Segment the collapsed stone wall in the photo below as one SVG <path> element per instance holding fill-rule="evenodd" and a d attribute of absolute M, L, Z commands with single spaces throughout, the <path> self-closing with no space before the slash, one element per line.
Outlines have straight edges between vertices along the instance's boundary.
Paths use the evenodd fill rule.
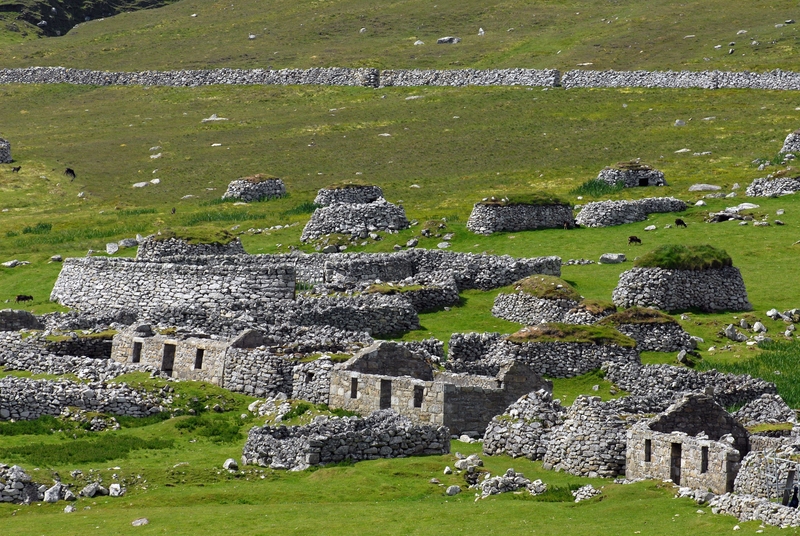
<path fill-rule="evenodd" d="M 753 450 L 744 457 L 734 483 L 734 493 L 741 495 L 751 495 L 756 497 L 768 499 L 781 498 L 789 476 L 789 472 L 798 472 L 798 463 L 790 460 L 785 456 L 774 453 Z"/>
<path fill-rule="evenodd" d="M 763 498 L 754 497 L 750 495 L 740 495 L 728 493 L 714 497 L 709 503 L 713 513 L 730 515 L 736 517 L 740 522 L 753 521 L 758 521 L 762 523 L 783 528 L 800 526 L 800 513 L 798 509 L 780 505 Z"/>
<path fill-rule="evenodd" d="M 138 307 L 144 311 L 181 304 L 225 308 L 235 308 L 237 304 L 250 302 L 256 295 L 262 300 L 290 299 L 294 297 L 295 274 L 293 268 L 287 265 L 263 266 L 251 265 L 186 265 L 144 262 L 121 258 L 86 257 L 66 259 L 49 299 L 64 305 L 79 308 L 129 308 Z"/>
<path fill-rule="evenodd" d="M 544 458 L 553 431 L 563 423 L 566 409 L 562 407 L 559 400 L 552 400 L 552 393 L 545 390 L 539 390 L 522 396 L 501 415 L 495 416 L 488 425 L 483 437 L 483 454 L 488 455 L 496 455 L 505 454 L 515 458 L 523 456 L 532 460 L 540 460 Z"/>
<path fill-rule="evenodd" d="M 139 392 L 126 386 L 109 384 L 99 382 L 84 384 L 66 380 L 38 380 L 8 376 L 0 380 L 0 419 L 31 420 L 44 415 L 59 415 L 64 407 L 75 407 L 88 411 L 136 417 L 143 417 L 163 411 L 162 405 L 165 401 L 150 393 Z"/>
<path fill-rule="evenodd" d="M 313 465 L 322 465 L 348 460 L 357 461 L 373 459 L 402 457 L 427 454 L 443 455 L 450 451 L 450 432 L 446 427 L 414 426 L 409 419 L 398 415 L 389 409 L 375 412 L 363 419 L 355 417 L 320 419 L 309 425 L 297 427 L 253 427 L 250 431 L 243 450 L 242 460 L 244 464 L 267 466 L 277 469 L 303 469 Z"/>
<path fill-rule="evenodd" d="M 560 74 L 558 70 L 550 69 L 539 70 L 533 69 L 504 69 L 482 70 L 471 69 L 455 70 L 418 70 L 384 70 L 380 72 L 380 85 L 385 87 L 394 86 L 414 87 L 419 86 L 451 86 L 460 87 L 472 85 L 481 86 L 511 86 L 515 85 L 553 87 L 559 85 Z"/>
<path fill-rule="evenodd" d="M 653 169 L 648 166 L 643 166 L 639 169 L 623 169 L 611 167 L 604 168 L 598 175 L 597 179 L 613 186 L 621 182 L 627 188 L 645 186 L 666 186 L 667 184 L 663 172 Z"/>
<path fill-rule="evenodd" d="M 251 202 L 266 199 L 279 198 L 286 195 L 286 191 L 285 186 L 282 180 L 277 178 L 267 179 L 261 179 L 257 175 L 254 180 L 242 179 L 231 181 L 222 197 L 223 200 L 228 199 L 236 199 L 245 202 Z"/>
<path fill-rule="evenodd" d="M 342 203 L 322 207 L 315 210 L 311 218 L 304 228 L 300 238 L 303 242 L 316 239 L 329 234 L 339 234 L 359 236 L 365 239 L 369 232 L 380 231 L 398 231 L 409 227 L 409 222 L 402 206 L 395 205 L 381 198 L 374 202 L 361 204 L 346 204 Z"/>
<path fill-rule="evenodd" d="M 383 198 L 383 192 L 380 187 L 372 185 L 351 185 L 341 188 L 323 188 L 319 190 L 317 195 L 314 200 L 314 204 L 322 206 L 327 206 L 339 203 L 352 204 L 364 204 L 371 203 L 379 199 Z"/>
<path fill-rule="evenodd" d="M 793 194 L 800 190 L 800 181 L 796 178 L 786 178 L 782 177 L 773 179 L 767 178 L 756 178 L 746 189 L 746 195 L 752 197 L 773 197 Z"/>
<path fill-rule="evenodd" d="M 11 153 L 11 145 L 9 141 L 0 137 L 0 163 L 10 163 L 13 161 Z"/>
<path fill-rule="evenodd" d="M 4 309 L 0 311 L 0 331 L 18 331 L 24 329 L 43 329 L 44 325 L 36 316 L 29 312 L 22 310 Z"/>
<path fill-rule="evenodd" d="M 40 485 L 32 481 L 32 477 L 19 466 L 15 465 L 10 467 L 6 464 L 0 463 L 0 503 L 5 502 L 19 504 L 28 504 L 39 501 L 43 499 L 43 493 L 39 491 Z"/>
<path fill-rule="evenodd" d="M 246 254 L 239 238 L 236 238 L 227 244 L 190 244 L 185 241 L 174 238 L 163 240 L 158 240 L 153 237 L 149 237 L 139 243 L 136 260 L 163 262 L 161 258 L 181 256 L 191 257 L 241 255 Z M 198 264 L 203 264 L 201 259 L 193 259 Z"/>
<path fill-rule="evenodd" d="M 546 322 L 559 322 L 571 324 L 592 324 L 613 313 L 612 309 L 595 315 L 575 301 L 564 298 L 556 299 L 550 299 L 540 298 L 524 292 L 517 292 L 512 294 L 500 293 L 495 299 L 491 312 L 493 316 L 507 320 L 524 324 L 528 326 Z"/>
<path fill-rule="evenodd" d="M 275 397 L 279 392 L 291 397 L 293 389 L 293 370 L 295 363 L 285 357 L 272 354 L 267 349 L 248 349 L 228 348 L 223 376 L 222 386 L 232 391 L 240 392 L 258 397 Z"/>
<path fill-rule="evenodd" d="M 760 397 L 764 394 L 776 394 L 777 390 L 774 384 L 746 375 L 725 374 L 714 370 L 701 372 L 686 368 L 667 365 L 644 365 L 610 363 L 603 367 L 607 379 L 623 390 L 639 396 L 655 396 L 661 393 L 703 392 L 713 390 L 713 396 L 717 403 L 724 407 L 745 404 Z"/>
<path fill-rule="evenodd" d="M 763 394 L 736 411 L 733 415 L 741 424 L 747 427 L 754 426 L 761 424 L 796 423 L 797 419 L 796 412 L 790 408 L 780 395 L 774 394 Z"/>
<path fill-rule="evenodd" d="M 477 234 L 485 235 L 505 231 L 513 232 L 549 228 L 574 228 L 574 219 L 571 206 L 565 205 L 527 205 L 523 204 L 506 206 L 487 204 L 478 201 L 474 206 L 466 225 L 467 229 Z"/>
<path fill-rule="evenodd" d="M 691 350 L 696 347 L 696 343 L 686 331 L 676 322 L 668 323 L 648 323 L 622 324 L 614 326 L 618 331 L 636 340 L 638 351 L 646 351 L 669 352 L 683 350 Z"/>
<path fill-rule="evenodd" d="M 586 227 L 605 227 L 637 222 L 646 220 L 648 215 L 652 213 L 679 212 L 686 210 L 686 202 L 670 197 L 657 197 L 631 201 L 622 200 L 618 201 L 611 201 L 591 202 L 584 205 L 576 217 L 576 223 Z"/>
<path fill-rule="evenodd" d="M 286 303 L 276 315 L 278 321 L 300 325 L 327 325 L 350 331 L 365 331 L 374 335 L 387 335 L 401 333 L 420 328 L 419 319 L 416 311 L 409 301 L 400 296 L 388 296 L 375 294 L 340 298 L 300 298 L 290 304 Z"/>
<path fill-rule="evenodd" d="M 331 374 L 334 364 L 329 356 L 325 355 L 314 361 L 295 365 L 292 370 L 293 378 L 291 398 L 298 400 L 306 400 L 316 404 L 328 404 L 329 400 L 331 380 Z"/>
<path fill-rule="evenodd" d="M 611 295 L 615 305 L 626 308 L 635 306 L 650 307 L 671 311 L 697 308 L 707 311 L 744 311 L 752 309 L 741 274 L 737 268 L 730 266 L 718 269 L 696 270 L 671 270 L 659 268 L 646 268 L 636 267 L 621 273 L 618 284 Z"/>

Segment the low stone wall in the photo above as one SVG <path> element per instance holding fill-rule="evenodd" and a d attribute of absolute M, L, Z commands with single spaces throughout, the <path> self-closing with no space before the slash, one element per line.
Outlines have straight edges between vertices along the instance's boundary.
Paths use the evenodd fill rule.
<path fill-rule="evenodd" d="M 696 343 L 691 337 L 676 321 L 675 323 L 648 323 L 622 324 L 614 326 L 620 332 L 634 339 L 637 343 L 637 348 L 640 352 L 645 351 L 670 352 L 682 350 L 691 350 L 696 347 Z"/>
<path fill-rule="evenodd" d="M 317 195 L 314 200 L 314 203 L 321 206 L 327 206 L 340 203 L 351 204 L 362 204 L 371 203 L 379 199 L 383 198 L 383 192 L 381 188 L 377 186 L 365 185 L 353 185 L 340 188 L 323 188 L 319 190 Z"/>
<path fill-rule="evenodd" d="M 59 415 L 65 407 L 74 407 L 89 411 L 136 417 L 143 417 L 163 411 L 162 401 L 151 394 L 143 393 L 121 385 L 107 385 L 103 383 L 82 384 L 66 380 L 38 380 L 8 376 L 0 380 L 0 419 L 31 420 L 44 415 Z"/>
<path fill-rule="evenodd" d="M 416 274 L 414 259 L 407 254 L 399 253 L 389 254 L 339 254 L 325 255 L 330 260 L 325 260 L 323 266 L 323 281 L 330 283 L 346 283 L 384 281 L 402 281 Z"/>
<path fill-rule="evenodd" d="M 397 295 L 409 301 L 413 307 L 418 313 L 428 311 L 435 310 L 441 307 L 457 305 L 460 301 L 458 289 L 454 279 L 449 275 L 446 279 L 435 281 L 430 281 L 429 278 L 423 278 L 417 277 L 418 283 L 423 287 L 415 290 L 404 290 L 398 291 Z"/>
<path fill-rule="evenodd" d="M 740 522 L 753 521 L 759 521 L 764 524 L 782 527 L 795 527 L 800 526 L 800 513 L 798 509 L 780 505 L 763 498 L 754 497 L 750 495 L 739 495 L 728 493 L 714 497 L 709 503 L 713 513 L 730 515 L 736 517 Z"/>
<path fill-rule="evenodd" d="M 76 335 L 72 338 L 66 340 L 52 341 L 46 341 L 44 344 L 47 351 L 58 356 L 76 356 L 87 357 L 95 359 L 107 359 L 111 357 L 112 337 L 110 336 L 104 338 L 94 337 L 80 337 Z"/>
<path fill-rule="evenodd" d="M 746 195 L 752 197 L 773 197 L 793 194 L 800 190 L 800 180 L 793 178 L 757 178 L 746 188 Z"/>
<path fill-rule="evenodd" d="M 785 456 L 773 453 L 755 450 L 748 453 L 743 459 L 734 483 L 733 492 L 740 495 L 748 495 L 768 499 L 782 498 L 785 487 L 788 481 L 789 472 L 798 472 L 798 463 L 791 461 Z"/>
<path fill-rule="evenodd" d="M 664 177 L 664 173 L 658 170 L 643 165 L 641 169 L 623 169 L 611 167 L 604 168 L 598 175 L 597 180 L 605 182 L 613 186 L 621 182 L 627 188 L 645 186 L 666 186 L 667 183 Z"/>
<path fill-rule="evenodd" d="M 592 477 L 614 477 L 624 474 L 626 460 L 627 428 L 634 423 L 626 421 L 613 401 L 604 404 L 599 397 L 591 397 L 580 395 L 568 409 L 562 426 L 553 430 L 544 459 L 544 468 L 567 472 L 574 475 Z"/>
<path fill-rule="evenodd" d="M 365 331 L 373 335 L 390 335 L 420 329 L 419 318 L 416 311 L 409 301 L 400 296 L 386 296 L 377 294 L 338 298 L 300 298 L 294 302 L 285 304 L 276 315 L 276 319 L 281 322 L 307 326 L 326 325 L 349 331 Z"/>
<path fill-rule="evenodd" d="M 480 202 L 475 204 L 466 225 L 467 229 L 477 234 L 488 235 L 497 232 L 507 231 L 512 232 L 550 228 L 574 228 L 574 219 L 571 207 L 566 205 L 526 205 L 522 204 L 505 206 L 486 204 Z"/>
<path fill-rule="evenodd" d="M 227 352 L 222 386 L 232 391 L 240 392 L 258 397 L 275 397 L 279 392 L 291 397 L 293 390 L 293 370 L 295 363 L 285 357 L 275 355 L 264 349 L 245 349 L 229 348 Z"/>
<path fill-rule="evenodd" d="M 741 274 L 737 268 L 728 266 L 720 269 L 696 270 L 670 270 L 659 268 L 634 268 L 621 273 L 618 284 L 611 295 L 615 305 L 626 308 L 635 306 L 652 307 L 669 311 L 697 308 L 706 311 L 746 311 L 752 309 Z"/>
<path fill-rule="evenodd" d="M 774 384 L 746 375 L 724 374 L 714 370 L 701 372 L 686 368 L 667 365 L 643 365 L 610 363 L 602 368 L 606 371 L 606 379 L 633 395 L 646 396 L 653 396 L 659 393 L 703 392 L 713 389 L 713 396 L 717 403 L 724 407 L 747 403 L 760 397 L 764 394 L 775 394 L 777 390 Z"/>
<path fill-rule="evenodd" d="M 550 69 L 539 70 L 531 69 L 502 69 L 486 70 L 465 69 L 461 70 L 384 70 L 380 72 L 380 85 L 385 87 L 392 86 L 451 86 L 460 87 L 472 85 L 479 86 L 511 86 L 515 85 L 549 87 L 553 87 L 559 85 L 560 74 L 558 70 Z"/>
<path fill-rule="evenodd" d="M 243 451 L 242 460 L 244 464 L 267 466 L 282 469 L 303 469 L 313 465 L 322 465 L 348 460 L 357 461 L 384 458 L 391 458 L 430 454 L 441 455 L 450 452 L 450 433 L 446 427 L 417 426 L 412 424 L 410 420 L 390 410 L 377 411 L 365 418 L 349 417 L 319 421 L 300 427 L 255 427 L 250 430 Z"/>
<path fill-rule="evenodd" d="M 487 427 L 483 437 L 483 453 L 489 456 L 505 454 L 515 458 L 523 456 L 532 460 L 540 460 L 544 458 L 550 438 L 554 430 L 563 423 L 565 411 L 558 400 L 552 401 L 552 393 L 544 390 L 540 390 L 523 396 L 513 404 L 501 415 L 494 417 Z"/>
<path fill-rule="evenodd" d="M 544 299 L 522 292 L 510 294 L 501 293 L 495 298 L 491 314 L 496 317 L 527 325 L 533 325 L 546 322 L 559 322 L 571 324 L 593 324 L 614 311 L 609 311 L 599 314 L 594 314 L 581 307 L 579 303 L 569 299 Z"/>
<path fill-rule="evenodd" d="M 236 238 L 227 244 L 191 244 L 179 239 L 171 238 L 164 240 L 158 240 L 152 237 L 148 237 L 139 244 L 135 260 L 146 261 L 156 261 L 160 262 L 163 258 L 181 256 L 191 257 L 212 256 L 242 255 L 246 254 L 240 240 Z M 202 263 L 200 259 L 193 259 L 194 263 Z"/>
<path fill-rule="evenodd" d="M 800 73 L 783 71 L 778 69 L 769 72 L 759 73 L 745 71 L 741 72 L 721 71 L 617 71 L 570 70 L 562 74 L 561 84 L 564 88 L 621 87 L 670 88 L 735 89 L 800 90 Z"/>
<path fill-rule="evenodd" d="M 313 240 L 329 234 L 339 234 L 359 236 L 365 239 L 369 232 L 380 231 L 395 231 L 409 228 L 409 222 L 402 207 L 392 204 L 381 198 L 375 202 L 362 204 L 336 204 L 316 209 L 311 218 L 304 228 L 301 237 L 301 241 Z"/>
<path fill-rule="evenodd" d="M 9 141 L 2 138 L 0 138 L 0 163 L 10 163 L 13 161 L 11 153 L 11 145 Z"/>
<path fill-rule="evenodd" d="M 29 312 L 22 310 L 4 309 L 0 311 L 0 331 L 18 331 L 24 329 L 43 329 L 44 325 L 36 316 Z"/>
<path fill-rule="evenodd" d="M 303 363 L 295 365 L 292 370 L 293 378 L 291 398 L 299 400 L 306 400 L 316 404 L 328 404 L 329 400 L 331 380 L 331 374 L 334 364 L 329 356 L 323 355 L 317 360 L 307 363 Z"/>
<path fill-rule="evenodd" d="M 84 257 L 66 259 L 50 297 L 52 301 L 80 309 L 113 308 L 138 308 L 143 311 L 182 304 L 224 308 L 234 308 L 236 304 L 250 302 L 255 295 L 262 300 L 293 299 L 295 276 L 293 267 L 286 265 L 265 266 L 221 265 L 185 265 L 145 262 L 122 258 Z"/>
<path fill-rule="evenodd" d="M 235 180 L 230 182 L 225 193 L 223 194 L 222 199 L 234 199 L 249 202 L 282 197 L 286 195 L 285 185 L 281 179 L 276 178 L 260 180 L 256 177 L 254 180 L 244 179 Z"/>
<path fill-rule="evenodd" d="M 650 213 L 679 212 L 686 210 L 686 202 L 670 197 L 657 197 L 631 201 L 606 201 L 586 203 L 576 217 L 576 223 L 586 227 L 604 227 L 644 221 Z"/>
<path fill-rule="evenodd" d="M 736 411 L 733 415 L 741 424 L 747 427 L 763 424 L 792 423 L 797 423 L 797 418 L 796 413 L 778 394 L 763 394 Z"/>
<path fill-rule="evenodd" d="M 473 332 L 467 333 L 453 333 L 449 339 L 448 348 L 448 360 L 462 362 L 470 362 L 482 360 L 498 345 L 503 335 L 496 332 L 487 332 L 483 333 Z"/>

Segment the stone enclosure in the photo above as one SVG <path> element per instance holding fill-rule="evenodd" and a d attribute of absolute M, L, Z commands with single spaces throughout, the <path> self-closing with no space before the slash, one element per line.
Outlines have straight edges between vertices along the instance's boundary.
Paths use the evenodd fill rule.
<path fill-rule="evenodd" d="M 269 177 L 262 174 L 256 174 L 256 175 L 235 180 L 229 183 L 226 192 L 222 195 L 222 200 L 231 199 L 247 202 L 250 202 L 282 197 L 286 195 L 286 190 L 283 182 L 280 178 Z"/>
<path fill-rule="evenodd" d="M 513 232 L 549 228 L 562 228 L 566 229 L 574 227 L 574 221 L 571 205 L 564 203 L 508 203 L 500 201 L 487 201 L 476 202 L 466 224 L 467 229 L 477 234 L 485 235 L 505 231 Z"/>
<path fill-rule="evenodd" d="M 10 163 L 13 161 L 11 153 L 11 145 L 9 141 L 0 137 L 0 163 Z"/>
<path fill-rule="evenodd" d="M 604 227 L 637 222 L 646 220 L 648 215 L 652 213 L 679 212 L 686 210 L 686 202 L 670 197 L 661 197 L 659 198 L 648 198 L 631 201 L 611 201 L 591 202 L 584 205 L 576 217 L 576 223 L 586 227 Z"/>
<path fill-rule="evenodd" d="M 621 162 L 612 167 L 605 167 L 598 175 L 597 180 L 613 185 L 621 183 L 625 188 L 648 186 L 667 186 L 663 172 L 662 172 L 638 161 Z"/>

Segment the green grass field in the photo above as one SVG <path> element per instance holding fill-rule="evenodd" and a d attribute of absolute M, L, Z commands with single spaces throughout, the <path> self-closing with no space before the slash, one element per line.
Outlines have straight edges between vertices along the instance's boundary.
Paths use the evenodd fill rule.
<path fill-rule="evenodd" d="M 633 259 L 660 246 L 708 244 L 726 251 L 743 275 L 754 312 L 673 315 L 691 334 L 704 337 L 696 367 L 752 374 L 775 382 L 790 405 L 800 408 L 800 344 L 783 341 L 784 324 L 765 317 L 766 310 L 798 307 L 800 197 L 748 200 L 742 192 L 749 182 L 779 168 L 757 171 L 754 159 L 774 160 L 785 136 L 798 127 L 800 100 L 795 92 L 728 90 L 575 90 L 528 88 L 431 88 L 235 87 L 174 88 L 0 85 L 0 136 L 11 141 L 15 163 L 0 166 L 0 262 L 19 258 L 31 265 L 0 269 L 0 303 L 12 308 L 15 294 L 35 296 L 25 307 L 38 313 L 62 309 L 47 300 L 61 264 L 48 262 L 51 255 L 84 256 L 91 249 L 102 253 L 107 242 L 161 231 L 208 237 L 227 231 L 240 236 L 248 253 L 289 252 L 289 246 L 314 251 L 298 241 L 318 188 L 351 182 L 376 184 L 420 224 L 395 235 L 348 245 L 348 251 L 386 252 L 416 236 L 421 247 L 435 248 L 440 239 L 419 237 L 432 220 L 454 233 L 451 251 L 596 259 L 604 252 L 624 252 L 629 261 L 620 265 L 564 266 L 561 277 L 587 300 L 609 300 L 621 272 L 633 266 Z M 213 398 L 227 407 L 226 413 L 140 422 L 122 420 L 123 430 L 92 435 L 71 424 L 52 434 L 53 422 L 0 423 L 0 462 L 22 464 L 38 481 L 49 482 L 54 472 L 79 486 L 70 471 L 97 471 L 108 485 L 114 473 L 130 490 L 124 498 L 81 499 L 76 513 L 63 515 L 63 505 L 0 505 L 0 525 L 7 534 L 129 534 L 458 534 L 462 533 L 605 534 L 729 534 L 737 521 L 673 496 L 673 488 L 654 481 L 623 487 L 598 479 L 604 496 L 578 505 L 569 500 L 568 489 L 591 481 L 541 469 L 541 464 L 499 456 L 484 460 L 494 475 L 510 467 L 547 483 L 553 491 L 538 500 L 511 494 L 476 502 L 471 492 L 448 498 L 430 478 L 453 485 L 460 477 L 441 474 L 455 456 L 384 460 L 292 473 L 250 468 L 231 475 L 220 468 L 226 457 L 239 458 L 247 430 L 264 419 L 239 417 L 253 399 L 182 381 L 183 410 Z M 284 2 L 182 0 L 167 7 L 92 21 L 57 39 L 9 30 L 13 16 L 0 12 L 0 67 L 43 65 L 126 70 L 234 67 L 496 68 L 500 67 L 658 69 L 796 69 L 797 25 L 774 26 L 795 17 L 796 5 L 786 1 L 657 3 L 535 1 L 487 5 L 474 2 Z M 573 203 L 670 195 L 689 201 L 687 229 L 665 228 L 677 215 L 656 213 L 645 222 L 615 227 L 474 235 L 464 227 L 473 204 L 486 197 L 525 199 L 556 196 Z M 489 315 L 495 295 L 510 288 L 464 291 L 460 305 L 420 315 L 422 328 L 399 337 L 408 341 L 466 331 L 517 332 L 522 326 Z M 602 192 L 582 186 L 605 166 L 637 158 L 665 172 L 669 187 Z M 282 177 L 290 194 L 285 198 L 242 206 L 218 201 L 230 180 L 259 173 Z M 763 227 L 703 223 L 706 212 L 755 200 L 754 218 L 780 219 L 787 225 Z M 612 385 L 597 372 L 554 383 L 554 395 L 567 405 L 584 392 L 612 399 Z M 763 348 L 729 343 L 718 332 L 742 317 L 763 322 L 776 342 Z M 687 187 L 699 182 L 740 187 L 735 199 L 712 199 L 702 208 Z M 645 363 L 675 363 L 675 355 L 645 352 Z M 448 34 L 464 38 L 457 46 L 436 46 L 435 39 Z M 478 452 L 479 446 L 453 442 L 453 451 Z M 628 235 L 642 237 L 643 246 L 627 246 Z M 315 408 L 294 420 L 303 423 L 322 410 Z M 146 527 L 129 526 L 138 516 L 151 519 Z M 758 523 L 742 523 L 743 532 L 761 531 Z M 153 388 L 154 383 L 135 376 L 126 380 Z M 131 185 L 157 178 L 161 182 L 139 189 Z M 67 166 L 77 171 L 74 182 L 62 174 Z M 214 113 L 228 121 L 200 122 Z"/>

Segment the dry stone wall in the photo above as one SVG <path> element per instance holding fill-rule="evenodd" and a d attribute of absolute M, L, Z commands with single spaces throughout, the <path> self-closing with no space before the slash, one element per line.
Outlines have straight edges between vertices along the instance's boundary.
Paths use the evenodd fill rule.
<path fill-rule="evenodd" d="M 612 298 L 615 305 L 626 308 L 635 306 L 654 307 L 669 311 L 697 308 L 706 311 L 744 311 L 752 309 L 741 274 L 737 268 L 729 266 L 719 269 L 697 270 L 671 270 L 659 268 L 645 268 L 637 267 L 622 273 L 617 286 L 612 293 Z"/>
<path fill-rule="evenodd" d="M 281 322 L 306 326 L 319 325 L 331 326 L 344 330 L 360 332 L 365 331 L 373 335 L 389 335 L 419 329 L 419 318 L 415 309 L 409 301 L 400 296 L 390 296 L 376 294 L 339 298 L 301 298 L 291 303 L 285 303 L 276 317 Z"/>
<path fill-rule="evenodd" d="M 679 212 L 686 210 L 686 202 L 670 197 L 657 197 L 631 201 L 606 201 L 586 203 L 576 217 L 576 223 L 586 227 L 604 227 L 644 221 L 650 213 Z"/>
<path fill-rule="evenodd" d="M 361 185 L 353 185 L 340 188 L 324 188 L 319 190 L 317 195 L 314 200 L 314 203 L 321 206 L 327 206 L 340 203 L 351 204 L 365 204 L 374 202 L 383 197 L 383 192 L 381 188 L 377 186 Z"/>
<path fill-rule="evenodd" d="M 28 504 L 42 500 L 44 497 L 42 492 L 40 492 L 40 485 L 32 481 L 31 476 L 18 465 L 9 466 L 0 462 L 0 502 L 14 503 L 19 504 Z"/>
<path fill-rule="evenodd" d="M 800 181 L 796 178 L 777 178 L 773 179 L 767 178 L 757 178 L 746 188 L 746 195 L 752 197 L 773 197 L 793 194 L 800 190 Z"/>
<path fill-rule="evenodd" d="M 0 331 L 18 331 L 24 329 L 43 329 L 44 325 L 36 316 L 29 312 L 22 310 L 4 309 L 0 311 Z"/>
<path fill-rule="evenodd" d="M 230 182 L 225 193 L 223 194 L 222 199 L 235 199 L 245 202 L 249 202 L 282 197 L 286 195 L 286 191 L 285 186 L 282 180 L 277 178 L 258 180 L 241 179 Z"/>
<path fill-rule="evenodd" d="M 384 70 L 380 72 L 380 85 L 385 87 L 394 86 L 452 86 L 459 87 L 472 85 L 481 86 L 511 86 L 515 85 L 553 87 L 559 85 L 560 76 L 559 71 L 551 69 L 540 70 L 530 69 L 506 69 L 486 70 L 464 69 L 462 70 Z"/>
<path fill-rule="evenodd" d="M 598 175 L 597 179 L 613 186 L 621 182 L 627 188 L 645 186 L 666 186 L 667 183 L 664 177 L 664 173 L 658 170 L 650 168 L 643 165 L 640 169 L 624 169 L 609 167 L 602 169 Z"/>
<path fill-rule="evenodd" d="M 466 225 L 467 229 L 477 234 L 485 235 L 505 231 L 513 232 L 549 228 L 574 228 L 574 219 L 571 206 L 565 205 L 510 205 L 506 206 L 487 204 L 479 202 L 475 204 Z"/>
<path fill-rule="evenodd" d="M 712 512 L 716 514 L 726 514 L 736 517 L 740 522 L 753 521 L 758 521 L 762 523 L 783 528 L 800 526 L 800 511 L 796 508 L 792 508 L 771 502 L 767 499 L 755 497 L 750 495 L 741 495 L 726 493 L 726 494 L 714 497 L 709 503 L 712 508 Z"/>
<path fill-rule="evenodd" d="M 784 143 L 780 152 L 783 153 L 795 153 L 800 152 L 800 131 L 796 130 L 797 131 L 792 132 L 785 137 Z"/>
<path fill-rule="evenodd" d="M 738 89 L 800 90 L 800 73 L 784 71 L 778 69 L 769 72 L 757 73 L 746 71 L 741 72 L 711 71 L 617 71 L 570 70 L 562 74 L 561 84 L 564 88 L 623 87 L 665 88 Z"/>
<path fill-rule="evenodd" d="M 735 479 L 733 492 L 740 495 L 750 495 L 761 498 L 769 499 L 782 498 L 783 494 L 790 472 L 797 472 L 798 468 L 797 462 L 789 460 L 787 456 L 769 452 L 753 450 L 743 457 L 739 471 Z"/>
<path fill-rule="evenodd" d="M 509 294 L 501 293 L 495 298 L 491 314 L 496 317 L 524 324 L 528 326 L 548 322 L 559 322 L 571 324 L 593 324 L 614 311 L 609 310 L 599 314 L 594 314 L 582 307 L 578 302 L 567 299 L 549 299 L 539 298 L 523 292 Z"/>
<path fill-rule="evenodd" d="M 686 331 L 676 322 L 672 323 L 647 323 L 625 324 L 616 325 L 615 328 L 622 333 L 634 339 L 637 343 L 637 350 L 642 351 L 669 352 L 683 350 L 691 350 L 696 347 L 696 343 Z"/>
<path fill-rule="evenodd" d="M 11 153 L 11 145 L 9 141 L 2 138 L 0 138 L 0 163 L 10 163 L 13 161 Z"/>
<path fill-rule="evenodd" d="M 331 374 L 334 364 L 329 356 L 323 355 L 317 360 L 307 363 L 296 364 L 293 368 L 293 378 L 291 399 L 306 400 L 316 404 L 329 404 L 329 399 L 331 380 Z"/>
<path fill-rule="evenodd" d="M 322 465 L 349 460 L 355 461 L 429 454 L 439 455 L 448 453 L 450 449 L 450 431 L 445 427 L 419 426 L 390 410 L 377 411 L 365 418 L 350 417 L 328 419 L 322 418 L 309 425 L 298 427 L 255 427 L 250 430 L 243 451 L 242 460 L 244 464 L 267 466 L 277 469 L 304 469 L 312 465 Z"/>
<path fill-rule="evenodd" d="M 238 237 L 227 244 L 190 244 L 182 240 L 171 238 L 164 240 L 157 240 L 151 236 L 139 243 L 136 260 L 162 262 L 163 258 L 182 257 L 192 257 L 194 262 L 188 264 L 196 263 L 203 264 L 202 256 L 214 256 L 245 255 L 246 253 Z"/>
<path fill-rule="evenodd" d="M 763 394 L 736 411 L 733 415 L 741 424 L 747 427 L 763 424 L 792 423 L 796 424 L 797 420 L 796 412 L 777 394 Z"/>
<path fill-rule="evenodd" d="M 293 370 L 295 363 L 285 357 L 272 354 L 267 349 L 243 349 L 229 348 L 227 353 L 222 385 L 227 389 L 259 397 L 275 397 L 279 392 L 291 397 L 293 389 Z"/>
<path fill-rule="evenodd" d="M 304 228 L 301 237 L 301 241 L 313 240 L 329 234 L 341 234 L 357 236 L 365 238 L 369 232 L 380 231 L 396 231 L 408 228 L 409 222 L 402 207 L 392 204 L 382 198 L 374 202 L 361 204 L 349 204 L 341 203 L 322 207 L 315 210 L 311 218 Z"/>

